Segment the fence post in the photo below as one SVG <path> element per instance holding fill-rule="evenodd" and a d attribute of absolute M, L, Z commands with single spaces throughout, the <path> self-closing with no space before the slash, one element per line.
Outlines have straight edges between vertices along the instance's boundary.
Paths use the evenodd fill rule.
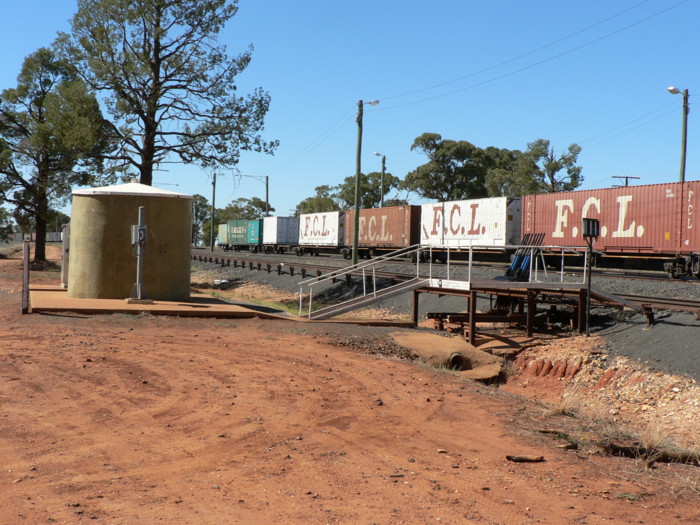
<path fill-rule="evenodd" d="M 29 313 L 29 265 L 30 245 L 30 241 L 24 239 L 23 244 L 23 266 L 22 289 L 22 302 L 21 313 L 25 314 Z"/>

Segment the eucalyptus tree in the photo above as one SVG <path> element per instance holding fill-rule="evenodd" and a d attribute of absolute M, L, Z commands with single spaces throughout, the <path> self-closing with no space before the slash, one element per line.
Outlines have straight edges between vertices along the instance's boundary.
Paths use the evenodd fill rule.
<path fill-rule="evenodd" d="M 489 164 L 489 158 L 482 149 L 466 141 L 443 140 L 440 134 L 434 133 L 425 133 L 415 139 L 411 149 L 424 154 L 428 157 L 428 162 L 418 167 L 406 175 L 401 185 L 403 189 L 407 190 L 427 199 L 443 201 L 486 197 L 487 193 L 485 181 Z"/>
<path fill-rule="evenodd" d="M 112 132 L 122 146 L 110 158 L 126 170 L 138 172 L 142 184 L 152 185 L 154 169 L 166 162 L 194 163 L 208 170 L 233 168 L 238 162 L 241 151 L 274 152 L 277 141 L 266 141 L 260 136 L 270 101 L 269 95 L 259 87 L 243 97 L 237 94 L 236 77 L 250 64 L 253 46 L 230 58 L 225 46 L 219 43 L 218 36 L 224 26 L 237 12 L 237 0 L 78 0 L 78 9 L 72 20 L 72 33 L 59 36 L 65 54 L 76 63 L 83 79 L 94 89 L 104 94 L 104 102 L 114 124 Z"/>
<path fill-rule="evenodd" d="M 535 179 L 539 192 L 547 192 L 552 193 L 575 190 L 583 182 L 582 167 L 576 164 L 582 148 L 574 143 L 569 146 L 565 152 L 557 155 L 549 140 L 539 139 L 529 144 L 525 153 L 538 167 Z M 563 169 L 566 173 L 561 173 Z"/>
<path fill-rule="evenodd" d="M 45 261 L 45 237 L 51 214 L 50 206 L 65 203 L 73 186 L 90 184 L 101 171 L 100 157 L 110 151 L 110 145 L 105 133 L 107 126 L 95 96 L 89 91 L 88 86 L 77 77 L 75 69 L 58 58 L 51 49 L 41 48 L 26 58 L 19 75 L 17 87 L 4 90 L 0 95 L 0 201 L 4 200 L 15 207 L 15 216 L 31 217 L 36 230 L 35 261 Z"/>
<path fill-rule="evenodd" d="M 308 213 L 315 213 L 335 211 L 341 210 L 341 206 L 332 187 L 328 185 L 322 185 L 315 188 L 316 194 L 303 200 L 296 206 L 295 212 L 295 216 Z"/>
<path fill-rule="evenodd" d="M 194 194 L 192 201 L 192 242 L 195 246 L 199 244 L 203 224 L 209 217 L 211 212 L 208 200 L 203 196 L 199 194 Z"/>
<path fill-rule="evenodd" d="M 387 195 L 391 190 L 397 188 L 400 181 L 400 179 L 389 173 L 385 173 L 382 181 L 382 174 L 379 172 L 372 172 L 367 174 L 360 174 L 359 180 L 360 190 L 360 208 L 374 208 L 379 207 L 382 201 L 382 197 Z M 343 209 L 347 209 L 354 208 L 355 190 L 355 175 L 344 178 L 343 183 L 333 188 L 335 190 L 334 197 L 340 204 Z"/>

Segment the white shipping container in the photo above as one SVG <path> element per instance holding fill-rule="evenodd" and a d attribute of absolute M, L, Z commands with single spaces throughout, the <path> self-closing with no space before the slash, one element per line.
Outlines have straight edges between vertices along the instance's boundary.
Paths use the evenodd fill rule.
<path fill-rule="evenodd" d="M 459 248 L 467 248 L 471 246 L 479 246 L 500 247 L 519 244 L 521 237 L 521 198 L 495 197 L 490 198 L 423 204 L 421 211 L 421 243 L 426 245 Z"/>
<path fill-rule="evenodd" d="M 263 245 L 290 245 L 297 244 L 299 237 L 299 218 L 291 217 L 264 217 L 263 222 Z"/>
<path fill-rule="evenodd" d="M 306 246 L 340 246 L 344 239 L 344 212 L 326 212 L 306 214 L 300 215 L 299 230 L 299 245 Z"/>

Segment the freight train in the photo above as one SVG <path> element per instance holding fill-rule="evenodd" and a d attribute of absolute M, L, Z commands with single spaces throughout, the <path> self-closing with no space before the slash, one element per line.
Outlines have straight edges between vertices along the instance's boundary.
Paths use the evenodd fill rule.
<path fill-rule="evenodd" d="M 499 197 L 360 210 L 358 247 L 360 256 L 367 257 L 419 244 L 432 247 L 436 253 L 447 247 L 458 250 L 477 246 L 506 253 L 516 245 L 562 246 L 582 250 L 585 243 L 581 235 L 582 218 L 594 218 L 600 220 L 600 235 L 593 246 L 600 256 L 610 258 L 654 258 L 663 262 L 665 270 L 673 277 L 700 276 L 700 232 L 695 220 L 696 210 L 700 210 L 700 181 L 528 195 L 520 197 Z M 354 210 L 303 214 L 299 218 L 269 217 L 252 221 L 232 221 L 219 225 L 218 243 L 226 249 L 248 249 L 270 253 L 290 250 L 299 255 L 337 252 L 349 259 L 354 236 Z"/>

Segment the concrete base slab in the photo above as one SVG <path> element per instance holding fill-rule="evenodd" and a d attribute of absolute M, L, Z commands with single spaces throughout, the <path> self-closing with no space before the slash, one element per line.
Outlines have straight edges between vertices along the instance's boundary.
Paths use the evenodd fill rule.
<path fill-rule="evenodd" d="M 69 297 L 66 289 L 56 286 L 31 285 L 29 295 L 30 313 L 65 312 L 71 312 L 87 314 L 96 314 L 127 313 L 131 314 L 148 313 L 155 315 L 167 315 L 197 317 L 215 317 L 248 318 L 257 317 L 275 319 L 290 318 L 284 314 L 269 313 L 265 308 L 258 309 L 254 306 L 233 304 L 224 302 L 204 294 L 193 294 L 188 301 L 164 301 L 134 302 L 123 299 L 91 299 Z"/>

